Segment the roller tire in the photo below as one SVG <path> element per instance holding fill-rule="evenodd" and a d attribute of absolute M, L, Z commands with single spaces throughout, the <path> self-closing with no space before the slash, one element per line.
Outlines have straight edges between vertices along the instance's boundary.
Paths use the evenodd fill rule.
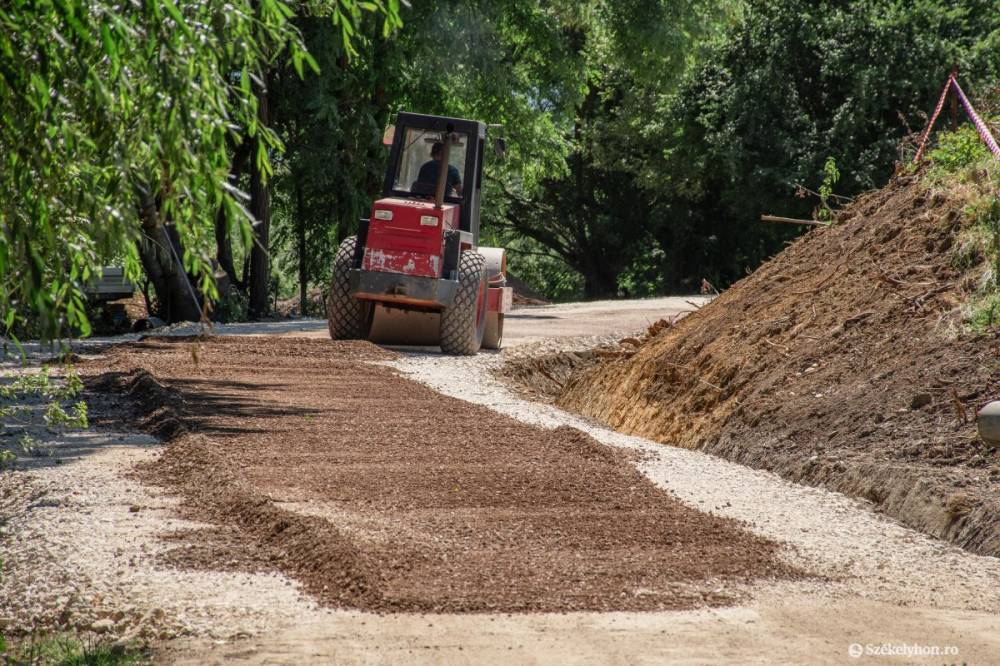
<path fill-rule="evenodd" d="M 452 305 L 442 311 L 440 327 L 440 345 L 443 353 L 456 355 L 472 355 L 477 353 L 481 346 L 486 326 L 487 312 L 487 274 L 485 257 L 475 251 L 464 251 L 461 256 L 459 264 L 459 283 Z"/>
<path fill-rule="evenodd" d="M 340 245 L 334 259 L 330 289 L 326 303 L 329 333 L 333 340 L 366 339 L 370 331 L 373 309 L 371 304 L 355 298 L 350 292 L 350 271 L 352 267 L 357 242 L 356 237 L 348 237 Z"/>

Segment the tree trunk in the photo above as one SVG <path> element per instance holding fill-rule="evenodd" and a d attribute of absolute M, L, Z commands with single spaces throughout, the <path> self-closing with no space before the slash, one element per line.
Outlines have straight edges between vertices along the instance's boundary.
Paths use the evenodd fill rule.
<path fill-rule="evenodd" d="M 227 217 L 225 206 L 220 206 L 215 223 L 215 232 L 217 251 L 217 260 L 220 266 L 228 275 L 230 283 L 242 291 L 246 290 L 246 274 L 240 275 L 235 269 L 230 231 L 230 223 Z M 245 142 L 239 146 L 233 149 L 233 158 L 229 178 L 231 184 L 235 186 L 238 182 L 239 176 L 244 170 L 250 154 L 251 142 Z"/>
<path fill-rule="evenodd" d="M 157 310 L 155 314 L 169 323 L 184 321 L 199 321 L 201 317 L 201 300 L 178 259 L 184 254 L 175 227 L 162 223 L 155 198 L 149 193 L 139 192 L 139 205 L 143 236 L 138 243 L 140 259 L 157 298 Z"/>
<path fill-rule="evenodd" d="M 235 269 L 231 242 L 229 225 L 226 214 L 225 208 L 220 206 L 215 223 L 215 231 L 217 251 L 217 261 L 224 272 L 228 275 L 230 284 L 242 289 L 243 286 Z"/>
<path fill-rule="evenodd" d="M 589 299 L 613 299 L 618 297 L 618 279 L 622 269 L 621 265 L 611 257 L 599 250 L 585 249 L 577 268 L 584 277 L 584 289 L 585 297 Z"/>
<path fill-rule="evenodd" d="M 269 213 L 269 195 L 268 186 L 257 159 L 260 138 L 259 134 L 253 141 L 251 152 L 250 187 L 250 211 L 254 218 L 253 229 L 254 242 L 251 249 L 248 286 L 249 290 L 249 313 L 251 318 L 258 319 L 266 316 L 269 311 L 269 233 L 270 220 Z M 268 93 L 265 89 L 259 96 L 258 116 L 261 126 L 268 126 Z"/>
<path fill-rule="evenodd" d="M 308 307 L 307 296 L 308 281 L 307 276 L 306 253 L 306 239 L 304 203 L 301 182 L 297 179 L 295 188 L 296 194 L 296 224 L 298 240 L 298 264 L 299 280 L 300 302 L 300 316 L 306 316 Z"/>
<path fill-rule="evenodd" d="M 589 270 L 584 273 L 585 284 L 584 285 L 584 291 L 586 299 L 615 299 L 618 295 L 617 280 L 607 276 L 601 271 L 593 270 Z"/>

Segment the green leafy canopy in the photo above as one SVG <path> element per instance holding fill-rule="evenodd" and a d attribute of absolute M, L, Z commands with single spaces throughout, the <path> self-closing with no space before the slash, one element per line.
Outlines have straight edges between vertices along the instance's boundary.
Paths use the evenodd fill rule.
<path fill-rule="evenodd" d="M 210 257 L 213 217 L 220 206 L 243 225 L 249 224 L 242 194 L 227 183 L 230 157 L 226 140 L 239 143 L 253 137 L 262 138 L 255 160 L 269 174 L 270 153 L 282 149 L 276 133 L 257 122 L 257 93 L 264 69 L 288 58 L 299 72 L 317 68 L 292 20 L 297 10 L 331 18 L 348 40 L 363 11 L 380 12 L 385 33 L 400 25 L 398 1 L 315 0 L 295 4 L 277 0 L 205 0 L 201 2 L 81 0 L 15 0 L 0 6 L 0 320 L 8 337 L 32 321 L 37 334 L 50 339 L 68 333 L 89 334 L 84 308 L 84 287 L 102 263 L 113 259 L 123 262 L 130 277 L 137 278 L 141 271 L 135 244 L 142 233 L 137 201 L 154 199 L 162 217 L 174 225 L 184 245 L 183 268 L 199 279 L 202 292 L 214 294 Z"/>

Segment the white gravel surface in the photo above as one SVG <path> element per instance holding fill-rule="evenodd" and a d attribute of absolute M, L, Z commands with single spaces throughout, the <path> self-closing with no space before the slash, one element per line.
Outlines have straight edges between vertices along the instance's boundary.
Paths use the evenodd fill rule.
<path fill-rule="evenodd" d="M 147 639 L 194 635 L 219 638 L 255 634 L 324 613 L 312 601 L 297 592 L 297 584 L 278 574 L 254 574 L 177 570 L 161 562 L 160 557 L 178 544 L 164 539 L 175 531 L 209 527 L 177 518 L 176 499 L 133 480 L 131 470 L 158 455 L 159 444 L 149 436 L 108 432 L 88 432 L 44 439 L 51 452 L 44 459 L 23 461 L 31 470 L 0 474 L 0 518 L 3 522 L 0 550 L 5 572 L 0 582 L 0 627 L 13 634 L 39 626 L 64 626 L 86 631 L 92 629 L 126 639 Z"/>

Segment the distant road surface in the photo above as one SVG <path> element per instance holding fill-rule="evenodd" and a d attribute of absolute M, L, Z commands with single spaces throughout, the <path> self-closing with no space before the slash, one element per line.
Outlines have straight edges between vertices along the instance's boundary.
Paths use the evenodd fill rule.
<path fill-rule="evenodd" d="M 700 305 L 708 302 L 708 298 L 700 296 L 676 296 L 630 300 L 612 300 L 532 306 L 520 306 L 505 316 L 504 333 L 504 346 L 508 347 L 544 339 L 622 334 L 643 329 L 660 319 L 675 317 L 695 310 L 693 303 Z M 318 318 L 306 318 L 279 321 L 215 326 L 215 332 L 221 334 L 280 334 L 301 337 L 328 337 L 326 321 Z"/>
<path fill-rule="evenodd" d="M 698 296 L 666 297 L 636 300 L 599 301 L 539 306 L 527 306 L 516 309 L 505 316 L 504 333 L 504 342 L 509 346 L 542 339 L 593 335 L 600 336 L 643 329 L 660 319 L 669 318 L 697 309 L 691 303 L 704 304 L 708 299 Z"/>

